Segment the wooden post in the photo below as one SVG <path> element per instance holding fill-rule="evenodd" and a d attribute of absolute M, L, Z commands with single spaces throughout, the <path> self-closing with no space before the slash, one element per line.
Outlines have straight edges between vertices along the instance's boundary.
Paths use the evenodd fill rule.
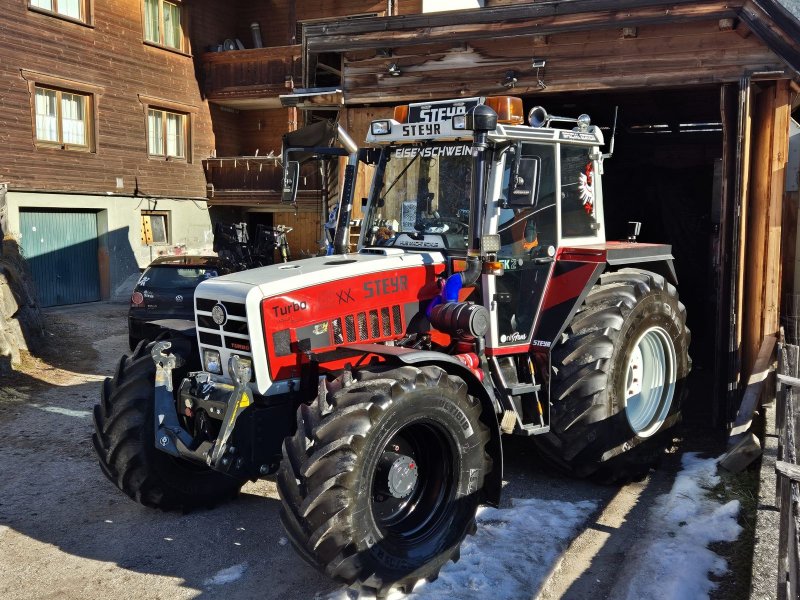
<path fill-rule="evenodd" d="M 761 341 L 765 336 L 778 333 L 781 280 L 781 222 L 785 167 L 788 150 L 789 87 L 785 80 L 765 85 L 755 102 L 752 133 L 753 143 L 751 176 L 747 212 L 743 214 L 743 226 L 746 233 L 746 245 L 742 266 L 744 270 L 742 352 L 742 363 L 746 369 L 754 364 Z"/>
<path fill-rule="evenodd" d="M 746 228 L 748 209 L 748 192 L 750 176 L 752 94 L 752 85 L 749 77 L 744 77 L 740 80 L 738 100 L 738 120 L 736 150 L 736 174 L 734 188 L 734 196 L 735 208 L 733 212 L 732 235 L 731 247 L 733 256 L 731 266 L 731 283 L 732 327 L 728 349 L 729 357 L 727 417 L 732 423 L 739 405 L 739 386 L 742 379 L 742 351 L 744 284 L 744 260 L 747 247 Z"/>
<path fill-rule="evenodd" d="M 714 382 L 712 412 L 712 426 L 718 426 L 728 422 L 728 415 L 726 409 L 726 389 L 722 386 L 735 379 L 731 368 L 730 359 L 737 347 L 729 344 L 731 335 L 736 325 L 731 294 L 735 291 L 731 277 L 734 260 L 731 251 L 734 227 L 736 222 L 736 212 L 737 202 L 736 195 L 737 155 L 738 89 L 736 85 L 729 84 L 721 86 L 720 95 L 720 111 L 723 128 L 723 148 L 720 199 L 720 231 L 714 259 L 717 266 L 715 271 L 717 320 L 716 325 L 716 350 L 714 358 Z"/>

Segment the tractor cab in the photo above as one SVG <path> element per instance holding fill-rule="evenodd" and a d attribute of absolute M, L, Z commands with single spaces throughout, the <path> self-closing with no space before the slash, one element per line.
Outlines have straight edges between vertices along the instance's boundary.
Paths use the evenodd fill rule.
<path fill-rule="evenodd" d="M 447 256 L 452 273 L 462 268 L 470 250 L 470 235 L 475 235 L 481 242 L 475 245 L 483 264 L 470 299 L 489 308 L 492 324 L 486 339 L 487 348 L 526 353 L 535 338 L 541 348 L 548 348 L 554 339 L 537 339 L 533 335 L 545 288 L 555 264 L 566 248 L 604 243 L 601 174 L 603 135 L 585 114 L 575 120 L 551 116 L 538 106 L 529 115 L 531 126 L 523 126 L 522 99 L 511 97 L 490 97 L 405 105 L 395 108 L 394 118 L 373 121 L 366 142 L 381 148 L 359 242 L 361 248 L 399 248 L 409 251 L 440 251 Z M 497 113 L 497 126 L 488 132 L 483 161 L 473 160 L 475 132 L 468 128 L 468 113 L 481 104 Z M 550 127 L 551 123 L 572 121 L 568 129 Z M 473 187 L 473 176 L 483 184 Z"/>

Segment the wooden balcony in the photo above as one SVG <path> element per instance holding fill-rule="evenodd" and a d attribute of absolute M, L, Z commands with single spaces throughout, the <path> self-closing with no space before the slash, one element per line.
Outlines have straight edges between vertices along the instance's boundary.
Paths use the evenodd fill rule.
<path fill-rule="evenodd" d="M 283 169 L 278 157 L 266 156 L 235 156 L 203 159 L 203 165 L 207 183 L 207 196 L 209 205 L 226 205 L 256 207 L 277 210 L 293 210 L 281 203 L 281 194 Z M 318 171 L 310 164 L 301 169 L 301 186 L 297 199 L 298 211 L 318 211 L 321 195 Z"/>
<path fill-rule="evenodd" d="M 201 58 L 203 77 L 203 88 L 206 98 L 215 103 L 243 109 L 280 107 L 279 95 L 289 93 L 295 85 L 300 83 L 302 75 L 301 62 L 301 45 L 286 46 L 204 53 Z"/>

